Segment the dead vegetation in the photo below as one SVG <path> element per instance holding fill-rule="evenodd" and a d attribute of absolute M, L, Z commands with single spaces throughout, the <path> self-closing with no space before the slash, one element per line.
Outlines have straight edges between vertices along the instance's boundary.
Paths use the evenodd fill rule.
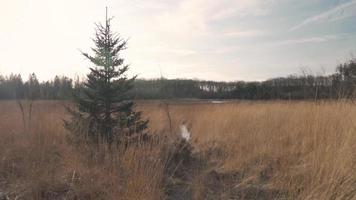
<path fill-rule="evenodd" d="M 170 103 L 168 112 L 166 104 L 162 105 L 158 102 L 140 103 L 138 107 L 150 121 L 150 132 L 159 136 L 159 142 L 149 143 L 142 145 L 132 145 L 125 149 L 116 149 L 114 153 L 110 153 L 106 145 L 89 146 L 84 144 L 72 145 L 68 143 L 62 120 L 66 117 L 62 102 L 33 102 L 29 121 L 27 104 L 23 103 L 22 112 L 16 102 L 5 101 L 0 103 L 0 199 L 172 199 L 337 199 L 356 199 L 356 189 L 356 108 L 353 104 L 346 102 L 250 102 L 219 104 L 196 103 L 192 104 Z M 179 138 L 179 127 L 183 121 L 189 122 L 192 136 L 189 142 Z M 28 125 L 24 127 L 23 116 Z"/>

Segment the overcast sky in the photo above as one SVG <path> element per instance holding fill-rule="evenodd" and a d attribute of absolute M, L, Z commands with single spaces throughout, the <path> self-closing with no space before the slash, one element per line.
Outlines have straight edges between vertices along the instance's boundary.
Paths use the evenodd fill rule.
<path fill-rule="evenodd" d="M 80 76 L 86 75 L 91 64 L 80 54 L 80 50 L 88 52 L 93 45 L 91 39 L 94 35 L 94 23 L 105 21 L 105 7 L 109 6 L 109 15 L 114 17 L 112 22 L 113 28 L 124 38 L 130 38 L 128 48 L 123 56 L 131 66 L 131 74 L 138 74 L 140 78 L 153 78 L 162 75 L 168 78 L 192 78 L 218 80 L 262 80 L 274 77 L 300 73 L 304 69 L 316 74 L 329 73 L 335 71 L 335 66 L 356 54 L 356 0 L 110 0 L 0 0 L 0 74 L 21 73 L 25 79 L 30 72 L 35 72 L 40 80 L 52 79 L 55 75 Z"/>

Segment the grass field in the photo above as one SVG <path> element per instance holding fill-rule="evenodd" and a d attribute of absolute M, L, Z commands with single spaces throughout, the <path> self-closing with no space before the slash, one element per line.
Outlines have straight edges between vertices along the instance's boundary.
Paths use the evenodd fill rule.
<path fill-rule="evenodd" d="M 38 101 L 33 103 L 31 114 L 29 114 L 29 102 L 22 102 L 24 113 L 15 101 L 2 101 L 0 107 L 0 198 L 19 199 L 198 199 L 356 199 L 356 105 L 348 102 L 289 102 L 285 101 L 263 102 L 231 102 L 222 104 L 178 102 L 140 102 L 137 106 L 150 121 L 150 133 L 160 136 L 165 141 L 154 144 L 130 147 L 124 150 L 118 149 L 112 155 L 104 144 L 93 149 L 89 146 L 69 144 L 62 121 L 66 116 L 63 106 L 65 102 L 50 102 Z M 188 158 L 183 162 L 178 164 L 173 174 L 166 171 L 172 160 L 167 152 L 174 151 L 180 134 L 180 126 L 184 123 L 193 137 L 189 140 L 189 147 L 177 152 L 180 156 Z"/>

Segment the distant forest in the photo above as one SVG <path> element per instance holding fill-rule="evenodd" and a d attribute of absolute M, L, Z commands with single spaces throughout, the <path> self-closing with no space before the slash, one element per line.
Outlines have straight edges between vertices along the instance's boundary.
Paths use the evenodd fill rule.
<path fill-rule="evenodd" d="M 257 100 L 292 99 L 299 100 L 308 99 L 312 100 L 325 99 L 330 99 L 353 98 L 356 93 L 356 59 L 351 60 L 338 66 L 335 73 L 327 76 L 317 76 L 306 74 L 271 79 L 259 82 L 247 82 L 243 81 L 223 82 L 183 79 L 149 79 L 151 80 L 139 79 L 135 80 L 133 89 L 129 95 L 135 99 L 234 99 Z M 71 98 L 74 93 L 80 94 L 81 89 L 83 86 L 81 81 L 62 76 L 56 76 L 53 80 L 41 82 L 39 82 L 35 74 L 31 74 L 25 82 L 20 75 L 14 74 L 7 76 L 0 75 L 0 100 L 23 99 L 29 99 L 33 100 L 37 99 L 48 100 L 66 100 Z"/>

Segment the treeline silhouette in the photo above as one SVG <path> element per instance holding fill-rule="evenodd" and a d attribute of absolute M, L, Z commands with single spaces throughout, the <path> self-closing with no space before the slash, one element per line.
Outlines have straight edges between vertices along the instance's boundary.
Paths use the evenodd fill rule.
<path fill-rule="evenodd" d="M 174 99 L 178 98 L 195 99 L 235 99 L 258 100 L 291 99 L 299 100 L 308 99 L 318 100 L 319 99 L 330 99 L 351 98 L 355 96 L 356 88 L 356 59 L 351 60 L 338 66 L 335 73 L 327 76 L 316 76 L 308 74 L 297 75 L 279 78 L 275 78 L 259 82 L 247 82 L 243 81 L 227 82 L 208 81 L 185 79 L 167 79 L 163 78 L 157 79 L 139 79 L 135 80 L 133 90 L 128 94 L 137 99 Z M 25 82 L 20 75 L 12 74 L 8 76 L 0 76 L 0 99 L 4 100 L 19 99 L 67 100 L 71 98 L 74 93 L 81 93 L 82 82 L 78 79 L 74 80 L 64 76 L 56 76 L 53 80 L 47 81 L 39 82 L 35 74 L 31 74 Z"/>

